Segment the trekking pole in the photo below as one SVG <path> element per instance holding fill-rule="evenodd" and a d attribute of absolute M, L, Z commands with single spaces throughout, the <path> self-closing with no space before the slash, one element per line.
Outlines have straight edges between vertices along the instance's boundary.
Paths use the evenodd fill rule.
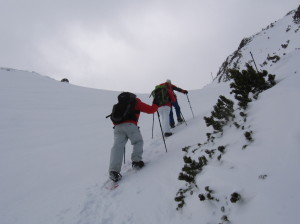
<path fill-rule="evenodd" d="M 256 71 L 259 72 L 256 65 L 254 58 L 251 51 L 250 52 L 251 56 L 253 60 L 254 64 L 256 68 Z"/>
<path fill-rule="evenodd" d="M 160 118 L 159 112 L 157 111 L 158 118 L 161 130 L 164 144 L 166 151 L 167 153 L 167 149 L 165 140 L 163 132 L 161 123 Z"/>
<path fill-rule="evenodd" d="M 180 113 L 182 118 L 186 125 L 187 127 L 187 123 L 181 111 Z"/>
<path fill-rule="evenodd" d="M 154 126 L 154 114 L 153 112 L 153 117 L 152 130 L 152 138 L 153 140 L 153 136 Z"/>
<path fill-rule="evenodd" d="M 194 114 L 192 108 L 188 95 L 189 94 L 186 94 L 190 107 L 190 108 L 194 119 Z"/>
<path fill-rule="evenodd" d="M 124 147 L 124 165 L 125 163 L 125 159 L 126 152 L 125 148 L 127 147 Z"/>

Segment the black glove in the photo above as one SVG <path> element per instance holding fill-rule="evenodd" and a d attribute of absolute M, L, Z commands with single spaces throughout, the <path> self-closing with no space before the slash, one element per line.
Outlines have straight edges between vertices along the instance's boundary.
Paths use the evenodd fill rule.
<path fill-rule="evenodd" d="M 184 94 L 188 94 L 188 91 L 186 90 L 183 91 Z"/>

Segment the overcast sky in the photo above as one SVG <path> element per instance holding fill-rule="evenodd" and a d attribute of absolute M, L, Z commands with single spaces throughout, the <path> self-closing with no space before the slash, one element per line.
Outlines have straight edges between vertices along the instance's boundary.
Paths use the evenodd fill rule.
<path fill-rule="evenodd" d="M 241 40 L 258 32 L 263 28 L 286 15 L 289 11 L 298 8 L 300 0 L 105 0 L 0 0 L 0 67 L 5 67 L 33 71 L 60 80 L 66 77 L 74 84 L 93 88 L 144 93 L 150 92 L 154 86 L 170 78 L 175 85 L 185 89 L 199 89 L 209 83 L 216 74 L 223 61 L 236 50 Z"/>

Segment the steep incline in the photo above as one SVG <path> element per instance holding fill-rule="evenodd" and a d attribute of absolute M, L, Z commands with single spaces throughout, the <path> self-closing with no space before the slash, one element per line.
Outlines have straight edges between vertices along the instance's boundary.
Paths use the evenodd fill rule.
<path fill-rule="evenodd" d="M 249 51 L 253 54 L 259 69 L 265 69 L 276 76 L 277 85 L 261 94 L 257 101 L 250 103 L 247 111 L 248 117 L 245 127 L 253 131 L 253 143 L 246 142 L 243 132 L 232 127 L 226 127 L 223 135 L 216 139 L 216 144 L 207 146 L 210 149 L 219 145 L 226 145 L 226 153 L 219 159 L 212 159 L 196 178 L 196 186 L 191 194 L 186 196 L 184 209 L 176 211 L 177 204 L 174 199 L 179 189 L 185 184 L 178 180 L 178 175 L 184 165 L 182 148 L 189 146 L 191 150 L 195 150 L 195 157 L 209 154 L 203 148 L 199 149 L 198 143 L 203 143 L 211 129 L 206 127 L 203 117 L 209 116 L 219 96 L 223 95 L 231 99 L 229 83 L 213 83 L 200 90 L 189 91 L 189 95 L 195 116 L 193 119 L 186 96 L 178 93 L 178 99 L 187 124 L 174 128 L 174 135 L 167 139 L 168 154 L 165 151 L 157 119 L 155 119 L 154 138 L 151 138 L 152 122 L 152 115 L 141 114 L 140 129 L 144 138 L 144 159 L 147 167 L 138 172 L 131 171 L 130 162 L 131 144 L 126 145 L 126 162 L 122 171 L 124 179 L 115 191 L 104 190 L 103 185 L 108 179 L 107 171 L 110 151 L 113 141 L 113 131 L 111 122 L 105 118 L 116 101 L 118 92 L 90 89 L 59 82 L 35 73 L 1 68 L 0 73 L 0 198 L 0 211 L 1 223 L 10 224 L 115 224 L 192 223 L 238 223 L 249 224 L 258 223 L 265 224 L 300 223 L 298 208 L 300 203 L 299 159 L 300 131 L 300 78 L 299 74 L 300 48 L 299 25 L 292 22 L 293 11 L 285 17 L 249 39 L 245 39 L 237 51 L 227 59 L 220 70 L 219 79 L 227 79 L 226 74 L 228 68 L 242 68 L 246 62 L 253 64 Z M 210 192 L 215 199 L 200 201 L 199 194 L 206 194 Z M 230 199 L 232 193 L 238 193 L 242 199 L 233 204 Z M 137 94 L 144 102 L 152 103 L 147 94 Z"/>
<path fill-rule="evenodd" d="M 300 47 L 300 24 L 294 22 L 293 16 L 294 16 L 297 10 L 293 10 L 281 19 L 271 24 L 260 32 L 248 38 L 244 38 L 241 42 L 237 50 L 224 61 L 217 75 L 217 80 L 228 80 L 228 69 L 245 69 L 245 63 L 250 63 L 254 68 L 256 63 L 258 70 L 266 70 L 272 73 L 277 73 L 281 71 L 279 68 L 285 65 L 288 60 L 295 57 L 294 54 L 299 55 Z M 255 61 L 255 64 L 250 53 L 251 51 Z M 297 70 L 292 71 L 297 73 Z"/>
<path fill-rule="evenodd" d="M 141 219 L 143 223 L 156 222 L 164 216 L 167 210 L 171 215 L 166 219 L 171 219 L 176 213 L 174 199 L 178 184 L 177 177 L 181 164 L 182 153 L 181 148 L 203 134 L 201 128 L 203 121 L 198 118 L 191 120 L 192 115 L 185 95 L 177 94 L 184 115 L 188 123 L 188 129 L 184 126 L 177 127 L 175 136 L 167 140 L 168 153 L 165 153 L 157 118 L 155 120 L 154 134 L 155 138 L 151 140 L 152 115 L 141 114 L 140 125 L 145 143 L 145 161 L 149 163 L 146 168 L 139 173 L 127 176 L 119 190 L 109 195 L 101 190 L 101 186 L 108 178 L 107 173 L 110 149 L 113 141 L 113 131 L 111 121 L 104 117 L 110 113 L 112 106 L 116 101 L 117 92 L 89 89 L 75 86 L 57 81 L 34 73 L 8 69 L 0 69 L 0 98 L 1 106 L 0 129 L 1 154 L 0 161 L 0 209 L 2 222 L 8 224 L 69 223 L 113 223 L 112 220 L 125 220 L 140 214 L 132 222 Z M 194 112 L 197 117 L 201 114 L 200 118 L 211 108 L 220 91 L 228 85 L 218 85 L 206 88 L 206 94 L 200 94 L 204 90 L 190 91 L 190 98 Z M 130 160 L 131 146 L 128 142 L 126 153 L 126 163 L 123 171 L 130 168 Z M 146 102 L 151 102 L 147 95 L 137 95 Z M 142 216 L 147 213 L 153 217 Z M 159 209 L 161 212 L 154 216 Z M 205 95 L 210 95 L 208 100 Z"/>
<path fill-rule="evenodd" d="M 212 131 L 205 126 L 203 116 L 208 116 L 220 94 L 230 97 L 228 84 L 211 84 L 200 90 L 190 91 L 190 98 L 195 115 L 193 120 L 187 100 L 184 95 L 178 94 L 180 105 L 189 126 L 182 125 L 173 130 L 175 135 L 167 139 L 168 154 L 165 150 L 156 118 L 153 139 L 151 138 L 152 116 L 143 114 L 140 121 L 141 130 L 145 141 L 144 160 L 148 165 L 139 172 L 133 172 L 130 167 L 130 143 L 126 148 L 126 163 L 123 167 L 124 180 L 116 191 L 108 191 L 102 187 L 108 177 L 107 173 L 109 154 L 113 139 L 111 122 L 105 119 L 116 99 L 117 92 L 89 89 L 58 82 L 34 73 L 0 69 L 0 100 L 1 104 L 0 131 L 1 150 L 0 165 L 0 209 L 2 222 L 7 224 L 74 223 L 106 224 L 111 223 L 203 223 L 226 222 L 220 219 L 226 214 L 232 223 L 273 223 L 278 224 L 283 222 L 296 223 L 300 221 L 298 213 L 300 183 L 296 177 L 299 169 L 299 140 L 300 135 L 299 78 L 293 71 L 298 68 L 299 57 L 294 56 L 287 62 L 289 70 L 282 70 L 283 76 L 278 75 L 279 84 L 262 94 L 256 102 L 249 104 L 249 124 L 254 132 L 254 142 L 245 150 L 240 149 L 245 141 L 242 133 L 235 130 L 228 130 L 218 143 L 230 145 L 221 161 L 211 162 L 197 178 L 198 187 L 191 196 L 186 198 L 187 204 L 181 212 L 176 211 L 175 195 L 182 184 L 177 178 L 183 164 L 181 149 L 187 146 L 197 149 L 197 144 L 205 141 L 207 132 Z M 206 185 L 214 189 L 214 196 L 221 198 L 220 203 L 199 200 L 198 194 L 204 193 Z M 243 200 L 237 204 L 230 204 L 228 197 L 232 192 L 239 192 L 242 196 Z M 149 103 L 148 95 L 137 95 L 143 100 Z M 267 175 L 266 179 L 260 179 L 261 175 Z"/>

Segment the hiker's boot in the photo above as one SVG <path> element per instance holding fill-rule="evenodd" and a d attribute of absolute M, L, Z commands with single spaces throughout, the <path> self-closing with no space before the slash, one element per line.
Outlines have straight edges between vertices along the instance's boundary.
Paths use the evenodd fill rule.
<path fill-rule="evenodd" d="M 163 134 L 165 135 L 163 136 L 168 137 L 170 136 L 174 133 L 168 132 L 167 132 Z"/>
<path fill-rule="evenodd" d="M 110 179 L 115 182 L 117 182 L 122 179 L 122 175 L 119 173 L 115 171 L 110 171 L 109 174 Z"/>
<path fill-rule="evenodd" d="M 178 119 L 177 117 L 177 121 L 180 123 L 184 121 L 183 120 L 180 116 Z"/>
<path fill-rule="evenodd" d="M 175 123 L 170 123 L 170 127 L 173 128 L 175 127 Z"/>
<path fill-rule="evenodd" d="M 142 161 L 137 161 L 139 162 L 133 161 L 132 163 L 132 167 L 135 168 L 142 168 L 144 166 L 144 162 Z"/>

